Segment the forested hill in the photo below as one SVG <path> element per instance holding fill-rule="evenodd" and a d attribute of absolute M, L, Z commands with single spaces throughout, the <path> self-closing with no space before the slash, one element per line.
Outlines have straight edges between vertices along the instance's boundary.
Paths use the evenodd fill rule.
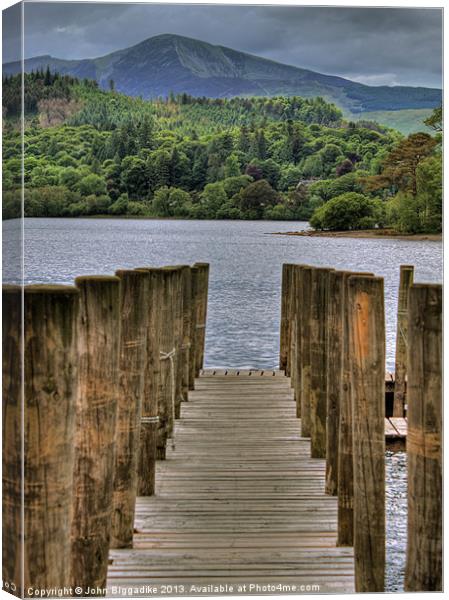
<path fill-rule="evenodd" d="M 319 98 L 305 99 L 297 97 L 211 99 L 182 94 L 151 102 L 125 96 L 117 92 L 99 90 L 97 82 L 58 75 L 46 70 L 25 76 L 25 214 L 29 216 L 127 215 L 195 218 L 304 219 L 329 200 L 344 193 L 362 193 L 364 179 L 381 174 L 385 160 L 401 140 L 401 134 L 370 122 L 351 123 L 344 120 L 339 109 Z M 20 75 L 4 78 L 4 137 L 3 156 L 4 218 L 19 216 L 21 173 L 21 139 L 17 115 L 20 104 Z M 378 196 L 378 186 L 368 197 Z M 384 189 L 394 190 L 388 182 Z"/>
<path fill-rule="evenodd" d="M 421 87 L 385 86 L 368 86 L 342 78 L 283 64 L 221 46 L 212 45 L 203 41 L 178 35 L 164 34 L 147 39 L 134 46 L 98 58 L 79 60 L 63 60 L 46 55 L 25 60 L 25 71 L 30 72 L 49 67 L 51 71 L 83 78 L 96 79 L 101 88 L 108 89 L 112 81 L 117 90 L 129 95 L 152 99 L 185 92 L 196 97 L 280 96 L 322 97 L 349 113 L 357 114 L 372 111 L 395 111 L 405 109 L 433 109 L 441 104 L 441 90 Z M 22 68 L 21 62 L 3 64 L 4 75 L 19 74 Z"/>

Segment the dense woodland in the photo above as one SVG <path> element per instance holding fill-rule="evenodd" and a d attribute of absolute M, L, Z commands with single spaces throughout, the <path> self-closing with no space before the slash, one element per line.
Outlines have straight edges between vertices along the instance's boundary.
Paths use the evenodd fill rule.
<path fill-rule="evenodd" d="M 25 75 L 25 148 L 24 171 L 26 216 L 63 216 L 122 215 L 208 219 L 264 219 L 309 220 L 318 229 L 354 229 L 388 225 L 405 232 L 441 231 L 442 215 L 441 130 L 441 110 L 436 110 L 428 123 L 436 134 L 416 133 L 407 137 L 372 122 L 346 122 L 338 109 L 320 98 L 306 99 L 295 97 L 215 99 L 195 98 L 183 94 L 149 102 L 117 93 L 111 80 L 109 92 L 100 90 L 95 82 L 54 74 L 48 70 Z M 21 76 L 4 78 L 3 217 L 10 218 L 20 216 L 21 157 L 20 108 Z"/>

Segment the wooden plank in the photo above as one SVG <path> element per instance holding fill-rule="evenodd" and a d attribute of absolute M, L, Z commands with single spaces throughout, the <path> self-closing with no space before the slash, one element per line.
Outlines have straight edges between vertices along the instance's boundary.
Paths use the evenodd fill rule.
<path fill-rule="evenodd" d="M 189 395 L 189 402 L 182 405 L 181 418 L 176 421 L 176 449 L 167 448 L 166 460 L 157 463 L 156 496 L 137 498 L 133 549 L 111 550 L 108 583 L 111 595 L 113 586 L 166 584 L 185 585 L 233 584 L 239 582 L 301 584 L 319 584 L 319 591 L 336 592 L 354 592 L 353 548 L 336 547 L 337 515 L 337 499 L 325 494 L 325 460 L 310 458 L 310 440 L 301 436 L 289 379 L 275 370 L 216 369 L 203 371 Z"/>
<path fill-rule="evenodd" d="M 396 417 L 391 417 L 390 420 L 391 423 L 395 428 L 397 430 L 400 437 L 406 437 L 407 435 L 407 422 L 404 418 Z"/>

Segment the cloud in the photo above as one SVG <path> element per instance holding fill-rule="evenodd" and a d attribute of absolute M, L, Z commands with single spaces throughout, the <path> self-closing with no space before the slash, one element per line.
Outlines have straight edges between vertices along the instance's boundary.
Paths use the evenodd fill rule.
<path fill-rule="evenodd" d="M 27 57 L 46 53 L 62 58 L 83 58 L 99 56 L 133 45 L 149 37 L 164 33 L 175 33 L 230 47 L 289 64 L 325 73 L 356 79 L 364 83 L 441 86 L 442 60 L 442 10 L 437 9 L 250 6 L 141 4 L 47 3 L 25 3 L 25 51 Z M 11 60 L 14 46 L 6 44 L 4 61 Z M 8 36 L 8 30 L 4 28 L 4 35 Z"/>

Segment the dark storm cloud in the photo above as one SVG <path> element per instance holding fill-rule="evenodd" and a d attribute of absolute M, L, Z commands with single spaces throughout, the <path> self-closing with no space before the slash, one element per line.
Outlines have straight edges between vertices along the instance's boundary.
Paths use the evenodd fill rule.
<path fill-rule="evenodd" d="M 256 54 L 282 62 L 375 85 L 386 84 L 441 86 L 442 14 L 440 9 L 349 8 L 259 6 L 179 5 L 149 5 L 74 3 L 27 3 L 25 7 L 26 57 L 47 54 L 62 58 L 82 58 L 100 56 L 115 50 L 133 45 L 149 37 L 163 33 L 176 33 Z M 3 61 L 12 60 L 7 45 Z M 4 33 L 8 39 L 7 27 Z"/>

